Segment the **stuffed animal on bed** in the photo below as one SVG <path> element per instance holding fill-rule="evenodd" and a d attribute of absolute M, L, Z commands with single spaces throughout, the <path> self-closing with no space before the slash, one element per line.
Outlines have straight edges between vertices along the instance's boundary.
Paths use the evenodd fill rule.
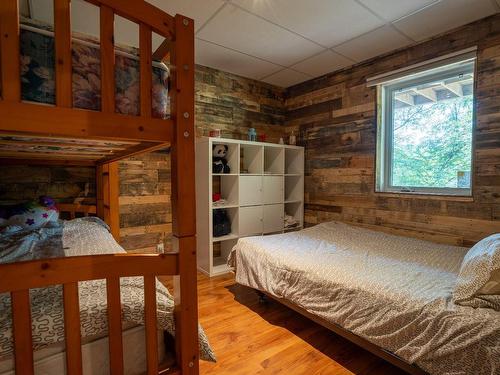
<path fill-rule="evenodd" d="M 224 174 L 230 173 L 230 167 L 228 164 L 226 157 L 228 149 L 228 145 L 215 144 L 217 145 L 213 145 L 212 156 L 213 160 L 212 165 L 212 173 L 226 173 Z"/>
<path fill-rule="evenodd" d="M 19 230 L 26 229 L 34 229 L 42 227 L 51 222 L 57 222 L 59 215 L 55 202 L 52 198 L 46 196 L 42 196 L 36 201 L 31 201 L 14 205 L 0 206 L 0 227 Z"/>

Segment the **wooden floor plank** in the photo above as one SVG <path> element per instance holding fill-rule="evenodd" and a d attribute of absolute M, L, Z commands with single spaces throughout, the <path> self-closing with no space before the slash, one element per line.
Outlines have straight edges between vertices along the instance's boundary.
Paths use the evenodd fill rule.
<path fill-rule="evenodd" d="M 298 375 L 306 374 L 339 375 L 349 374 L 400 375 L 406 374 L 399 369 L 289 309 L 274 301 L 270 301 L 266 304 L 260 304 L 256 294 L 253 290 L 235 284 L 233 275 L 226 275 L 210 279 L 199 273 L 198 279 L 199 313 L 200 321 L 206 332 L 217 357 L 217 363 L 200 362 L 200 373 L 204 375 L 239 375 L 275 374 Z"/>

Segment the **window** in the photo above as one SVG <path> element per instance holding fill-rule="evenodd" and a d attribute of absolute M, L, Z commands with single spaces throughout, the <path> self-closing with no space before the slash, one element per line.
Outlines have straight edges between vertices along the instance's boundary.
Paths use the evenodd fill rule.
<path fill-rule="evenodd" d="M 377 165 L 377 191 L 471 196 L 472 144 L 474 109 L 474 70 L 475 58 L 469 55 L 464 59 L 441 62 L 430 67 L 422 68 L 394 76 L 378 85 L 378 100 Z"/>

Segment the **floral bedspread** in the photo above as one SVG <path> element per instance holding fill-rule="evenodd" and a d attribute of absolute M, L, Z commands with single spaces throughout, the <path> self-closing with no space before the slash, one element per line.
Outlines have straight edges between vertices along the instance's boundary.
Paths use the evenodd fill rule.
<path fill-rule="evenodd" d="M 55 104 L 55 45 L 51 27 L 23 19 L 20 37 L 22 100 L 31 101 L 47 104 Z M 78 108 L 100 111 L 101 104 L 100 53 L 99 42 L 90 37 L 79 36 L 73 39 L 72 48 L 72 55 L 73 107 Z M 139 115 L 140 107 L 140 83 L 139 62 L 136 49 L 129 47 L 115 48 L 115 86 L 116 112 L 129 115 Z M 168 83 L 169 71 L 164 64 L 154 62 L 152 70 L 152 109 L 153 117 L 164 118 L 169 117 Z"/>

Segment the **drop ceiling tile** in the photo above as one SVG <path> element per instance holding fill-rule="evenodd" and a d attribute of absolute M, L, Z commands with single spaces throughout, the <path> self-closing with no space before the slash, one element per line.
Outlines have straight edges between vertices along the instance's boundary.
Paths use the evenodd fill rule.
<path fill-rule="evenodd" d="M 311 42 L 230 4 L 228 4 L 197 34 L 201 39 L 213 42 L 277 64 L 289 66 L 314 54 L 320 52 L 322 48 Z"/>
<path fill-rule="evenodd" d="M 352 65 L 353 61 L 350 60 L 330 50 L 326 50 L 321 53 L 311 57 L 291 67 L 298 71 L 305 73 L 314 77 L 318 76 L 338 70 L 347 66 Z"/>
<path fill-rule="evenodd" d="M 363 4 L 369 8 L 374 12 L 383 18 L 388 21 L 394 21 L 401 17 L 408 15 L 429 5 L 440 0 L 400 0 L 396 1 L 392 0 L 360 0 Z"/>
<path fill-rule="evenodd" d="M 163 10 L 173 16 L 176 14 L 182 14 L 195 20 L 195 30 L 197 31 L 225 2 L 222 0 L 152 0 L 145 0 L 148 2 Z"/>
<path fill-rule="evenodd" d="M 379 18 L 353 0 L 274 0 L 270 1 L 240 0 L 231 1 L 251 12 L 308 38 L 326 47 L 331 47 L 382 25 L 383 23 Z"/>
<path fill-rule="evenodd" d="M 422 40 L 474 21 L 496 13 L 496 9 L 490 0 L 442 0 L 442 1 L 409 16 L 401 19 L 394 23 L 395 26 L 407 35 L 418 41 Z"/>
<path fill-rule="evenodd" d="M 214 68 L 231 73 L 254 79 L 258 79 L 271 74 L 280 70 L 282 67 L 226 48 L 196 38 L 195 47 L 195 60 L 197 64 Z"/>
<path fill-rule="evenodd" d="M 334 48 L 334 50 L 358 62 L 362 61 L 411 44 L 412 41 L 395 30 L 392 26 L 387 25 L 356 38 Z"/>
<path fill-rule="evenodd" d="M 277 86 L 286 88 L 312 78 L 305 74 L 289 69 L 284 69 L 261 80 L 263 81 Z"/>

